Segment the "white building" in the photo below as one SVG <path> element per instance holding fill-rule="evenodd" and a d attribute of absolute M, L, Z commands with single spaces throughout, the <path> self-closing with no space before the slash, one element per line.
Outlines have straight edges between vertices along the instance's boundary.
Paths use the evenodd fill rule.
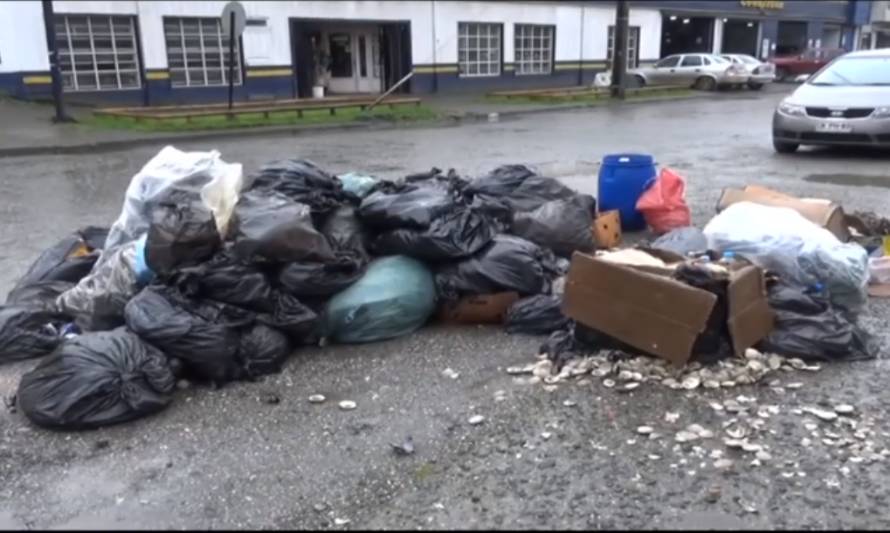
<path fill-rule="evenodd" d="M 315 85 L 323 85 L 328 94 L 380 93 L 413 70 L 414 75 L 404 89 L 414 94 L 590 84 L 596 73 L 608 68 L 615 15 L 614 1 L 365 1 L 242 1 L 249 19 L 234 53 L 237 100 L 311 96 Z M 58 1 L 53 1 L 54 27 L 65 91 L 78 100 L 151 104 L 195 102 L 224 99 L 227 93 L 228 44 L 219 20 L 225 1 Z M 794 48 L 830 38 L 842 42 L 849 2 L 677 1 L 631 2 L 629 46 L 629 66 L 655 61 L 676 47 L 696 47 L 685 51 L 749 50 L 766 58 L 786 41 Z M 0 90 L 26 99 L 49 95 L 50 84 L 48 50 L 41 2 L 37 0 L 0 1 Z"/>

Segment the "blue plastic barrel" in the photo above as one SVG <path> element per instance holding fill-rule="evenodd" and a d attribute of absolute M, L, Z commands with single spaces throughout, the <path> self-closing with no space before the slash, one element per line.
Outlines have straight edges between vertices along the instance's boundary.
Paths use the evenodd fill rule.
<path fill-rule="evenodd" d="M 645 229 L 646 223 L 641 213 L 636 210 L 636 204 L 641 195 L 651 184 L 656 176 L 655 162 L 652 156 L 641 154 L 613 154 L 604 157 L 599 174 L 599 192 L 598 203 L 600 212 L 617 209 L 619 211 L 622 231 L 636 231 Z"/>

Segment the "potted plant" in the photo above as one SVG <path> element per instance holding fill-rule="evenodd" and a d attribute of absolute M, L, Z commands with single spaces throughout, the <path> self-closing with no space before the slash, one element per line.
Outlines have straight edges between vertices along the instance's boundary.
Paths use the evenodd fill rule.
<path fill-rule="evenodd" d="M 330 56 L 326 51 L 319 47 L 315 49 L 314 55 L 315 75 L 315 83 L 313 87 L 313 98 L 323 98 L 325 94 L 325 90 L 329 83 L 330 73 Z"/>

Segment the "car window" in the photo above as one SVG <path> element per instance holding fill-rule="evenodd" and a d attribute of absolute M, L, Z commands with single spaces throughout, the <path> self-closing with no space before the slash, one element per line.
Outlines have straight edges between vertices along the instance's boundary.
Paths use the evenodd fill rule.
<path fill-rule="evenodd" d="M 706 60 L 710 58 L 711 59 L 716 63 L 730 63 L 731 61 L 723 57 L 719 56 L 710 56 L 705 58 Z M 705 63 L 708 64 L 710 63 Z"/>
<path fill-rule="evenodd" d="M 673 67 L 677 65 L 680 59 L 680 56 L 670 56 L 663 59 L 656 63 L 655 67 Z"/>
<path fill-rule="evenodd" d="M 709 58 L 705 57 L 703 57 L 702 60 L 704 65 L 709 65 L 711 64 L 711 60 Z"/>
<path fill-rule="evenodd" d="M 697 55 L 690 55 L 684 57 L 682 61 L 681 66 L 685 67 L 696 66 L 702 66 L 702 57 Z"/>
<path fill-rule="evenodd" d="M 742 62 L 748 64 L 759 64 L 760 62 L 755 58 L 751 56 L 743 55 L 739 56 L 737 56 L 740 60 Z"/>
<path fill-rule="evenodd" d="M 812 85 L 839 86 L 890 86 L 890 56 L 886 57 L 841 57 L 828 65 L 816 74 L 808 83 Z"/>

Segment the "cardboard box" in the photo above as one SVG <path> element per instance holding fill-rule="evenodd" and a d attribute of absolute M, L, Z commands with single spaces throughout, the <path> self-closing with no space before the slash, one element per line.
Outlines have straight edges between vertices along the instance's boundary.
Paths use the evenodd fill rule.
<path fill-rule="evenodd" d="M 610 210 L 597 215 L 593 222 L 592 229 L 594 240 L 599 248 L 614 248 L 621 244 L 621 228 L 619 210 Z"/>
<path fill-rule="evenodd" d="M 599 331 L 642 351 L 664 358 L 680 366 L 688 361 L 697 338 L 706 329 L 707 323 L 717 301 L 717 296 L 707 291 L 695 288 L 666 276 L 645 271 L 633 266 L 607 262 L 592 256 L 576 252 L 573 256 L 565 290 L 562 310 L 565 315 L 584 325 Z M 727 323 L 734 353 L 739 356 L 767 335 L 773 329 L 774 315 L 769 306 L 761 269 L 745 264 L 731 273 L 727 294 L 728 316 Z"/>
<path fill-rule="evenodd" d="M 717 213 L 723 210 L 728 206 L 738 202 L 747 201 L 769 206 L 786 207 L 793 209 L 809 220 L 833 233 L 839 239 L 843 242 L 849 241 L 849 232 L 847 226 L 846 217 L 841 206 L 825 199 L 805 198 L 799 198 L 760 186 L 750 185 L 742 189 L 726 188 L 723 192 L 717 206 Z"/>
<path fill-rule="evenodd" d="M 464 297 L 456 301 L 443 304 L 439 309 L 438 316 L 442 322 L 455 324 L 491 324 L 502 323 L 509 307 L 519 299 L 519 294 L 515 292 L 504 292 L 486 295 L 476 295 Z"/>

